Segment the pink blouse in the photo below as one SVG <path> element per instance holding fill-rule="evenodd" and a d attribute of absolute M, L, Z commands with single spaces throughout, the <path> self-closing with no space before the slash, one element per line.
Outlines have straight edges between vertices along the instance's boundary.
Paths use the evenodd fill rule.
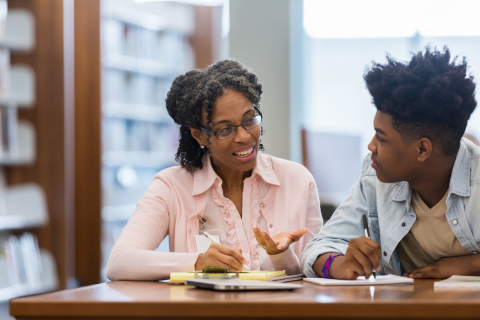
<path fill-rule="evenodd" d="M 257 163 L 251 176 L 244 181 L 242 217 L 231 200 L 223 196 L 222 181 L 212 168 L 209 155 L 204 157 L 204 167 L 193 174 L 180 167 L 174 167 L 163 170 L 156 175 L 146 193 L 137 205 L 136 211 L 126 225 L 112 251 L 107 268 L 107 277 L 112 280 L 156 280 L 169 278 L 171 272 L 180 272 L 193 271 L 198 255 L 195 236 L 202 233 L 200 218 L 206 219 L 204 230 L 219 236 L 221 244 L 241 248 L 243 256 L 252 270 L 286 270 L 288 274 L 300 273 L 299 258 L 302 251 L 310 240 L 319 232 L 323 222 L 320 211 L 317 189 L 313 178 L 306 168 L 296 163 L 260 153 L 257 157 Z M 294 231 L 304 226 L 310 229 L 298 242 L 293 243 L 285 252 L 275 255 L 269 255 L 257 244 L 252 227 L 253 223 L 258 223 L 261 230 L 265 230 L 272 236 L 284 231 Z M 170 252 L 160 252 L 154 251 L 168 234 L 169 238 Z"/>

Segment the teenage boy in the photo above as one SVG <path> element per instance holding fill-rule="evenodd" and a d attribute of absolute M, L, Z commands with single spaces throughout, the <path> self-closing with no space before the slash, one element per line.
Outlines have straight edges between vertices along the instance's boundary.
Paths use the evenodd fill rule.
<path fill-rule="evenodd" d="M 460 63 L 452 59 L 447 47 L 441 52 L 427 47 L 425 53 L 419 52 L 407 63 L 400 62 L 387 55 L 387 64 L 375 64 L 363 75 L 377 111 L 374 120 L 375 135 L 367 148 L 372 152 L 364 159 L 360 179 L 352 188 L 349 196 L 315 238 L 310 241 L 301 257 L 301 267 L 307 277 L 321 277 L 343 279 L 356 279 L 359 275 L 369 278 L 373 269 L 380 274 L 392 274 L 403 275 L 413 278 L 446 278 L 452 275 L 480 275 L 480 214 L 480 148 L 462 137 L 469 119 L 477 104 L 474 96 L 475 88 L 473 76 L 467 76 L 467 64 L 465 59 Z M 365 237 L 362 221 L 363 214 L 367 216 L 371 239 Z"/>

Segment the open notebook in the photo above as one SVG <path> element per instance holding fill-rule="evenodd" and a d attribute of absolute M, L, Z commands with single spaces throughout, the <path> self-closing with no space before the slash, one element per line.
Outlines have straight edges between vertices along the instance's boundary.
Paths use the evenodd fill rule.
<path fill-rule="evenodd" d="M 405 284 L 413 284 L 414 280 L 409 278 L 393 275 L 377 275 L 376 280 L 372 275 L 369 279 L 365 279 L 365 277 L 359 277 L 355 280 L 340 280 L 336 279 L 314 278 L 306 278 L 302 280 L 305 281 L 316 284 L 327 286 L 351 286 L 370 285 L 368 286 L 377 285 Z"/>

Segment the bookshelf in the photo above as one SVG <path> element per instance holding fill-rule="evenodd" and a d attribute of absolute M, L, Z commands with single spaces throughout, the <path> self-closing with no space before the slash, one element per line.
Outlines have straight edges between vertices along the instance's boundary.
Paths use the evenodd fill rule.
<path fill-rule="evenodd" d="M 74 2 L 75 46 L 75 66 L 75 220 L 74 233 L 75 275 L 78 285 L 91 285 L 106 279 L 104 269 L 112 247 L 155 174 L 164 168 L 174 165 L 178 130 L 168 115 L 164 105 L 165 96 L 175 76 L 192 68 L 204 68 L 219 58 L 220 33 L 217 27 L 221 20 L 221 7 L 196 6 L 167 1 L 146 2 L 129 0 L 91 0 Z M 168 239 L 159 246 L 158 251 L 168 251 Z M 139 46 L 137 42 L 146 40 L 147 46 Z M 15 0 L 27 2 L 32 0 Z"/>
<path fill-rule="evenodd" d="M 30 122 L 19 118 L 20 110 L 33 108 L 35 104 L 36 90 L 35 73 L 30 66 L 22 64 L 10 64 L 10 53 L 31 52 L 35 47 L 35 17 L 30 11 L 23 9 L 8 10 L 6 0 L 0 0 L 0 303 L 6 303 L 10 298 L 55 290 L 58 286 L 57 267 L 52 253 L 45 249 L 40 249 L 36 235 L 29 231 L 41 229 L 49 224 L 48 208 L 45 192 L 39 184 L 34 182 L 26 182 L 13 185 L 8 185 L 5 171 L 11 167 L 32 166 L 36 161 L 36 133 L 34 125 Z"/>
<path fill-rule="evenodd" d="M 106 281 L 105 270 L 111 250 L 121 231 L 135 210 L 137 201 L 141 198 L 150 184 L 154 175 L 162 169 L 175 165 L 174 157 L 176 150 L 178 127 L 169 116 L 165 107 L 165 98 L 175 76 L 194 68 L 195 64 L 193 51 L 189 41 L 195 27 L 194 7 L 174 2 L 139 2 L 131 0 L 101 0 L 102 92 L 102 208 L 101 212 L 102 224 L 102 280 Z M 158 250 L 168 250 L 168 238 Z"/>

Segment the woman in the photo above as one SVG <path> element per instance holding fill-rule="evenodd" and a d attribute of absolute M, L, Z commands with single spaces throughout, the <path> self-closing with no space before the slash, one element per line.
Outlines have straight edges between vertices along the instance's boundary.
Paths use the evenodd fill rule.
<path fill-rule="evenodd" d="M 259 105 L 262 89 L 257 76 L 236 61 L 224 59 L 203 70 L 194 70 L 175 78 L 166 101 L 168 112 L 175 122 L 180 125 L 180 139 L 176 158 L 181 166 L 165 169 L 156 175 L 143 198 L 139 201 L 135 212 L 124 229 L 112 251 L 107 268 L 107 277 L 112 280 L 152 280 L 169 278 L 171 272 L 194 271 L 210 265 L 225 266 L 232 270 L 242 270 L 243 263 L 253 270 L 286 270 L 287 274 L 300 274 L 298 258 L 306 245 L 322 227 L 318 196 L 315 183 L 309 172 L 301 165 L 259 153 L 264 148 L 260 141 L 262 116 Z M 204 230 L 219 238 L 221 245 L 212 243 L 204 253 Z M 167 253 L 154 251 L 168 234 L 171 250 Z"/>

